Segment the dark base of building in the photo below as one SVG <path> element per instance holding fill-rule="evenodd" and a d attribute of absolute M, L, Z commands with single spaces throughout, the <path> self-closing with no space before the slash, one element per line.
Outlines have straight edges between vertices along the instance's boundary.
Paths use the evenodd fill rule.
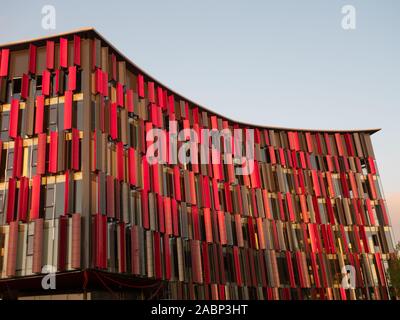
<path fill-rule="evenodd" d="M 167 287 L 164 282 L 160 281 L 144 279 L 137 277 L 127 276 L 96 270 L 89 269 L 60 273 L 56 274 L 55 288 L 43 289 L 42 285 L 42 281 L 45 275 L 37 275 L 20 278 L 4 279 L 0 279 L 0 298 L 4 300 L 104 300 L 142 300 L 163 299 Z"/>

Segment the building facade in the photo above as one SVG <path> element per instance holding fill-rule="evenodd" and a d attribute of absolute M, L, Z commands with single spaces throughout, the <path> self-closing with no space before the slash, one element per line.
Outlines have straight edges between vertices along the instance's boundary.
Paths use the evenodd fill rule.
<path fill-rule="evenodd" d="M 14 289 L 14 296 L 51 295 L 87 291 L 92 298 L 116 283 L 127 299 L 129 291 L 138 293 L 135 298 L 205 299 L 390 299 L 390 287 L 386 274 L 388 262 L 394 251 L 390 223 L 370 136 L 378 130 L 321 131 L 255 126 L 231 120 L 196 104 L 164 86 L 133 64 L 92 28 L 55 36 L 0 46 L 0 294 L 6 295 L 10 287 L 19 282 Z M 225 163 L 222 159 L 232 157 L 232 150 L 226 142 L 210 163 L 149 163 L 146 154 L 150 145 L 147 133 L 155 128 L 168 133 L 170 121 L 176 121 L 178 129 L 191 129 L 196 132 L 205 129 L 254 131 L 254 171 L 248 175 L 237 175 L 238 162 Z M 65 279 L 63 286 L 54 291 L 41 289 L 39 280 L 51 269 L 56 272 L 56 279 Z M 349 274 L 349 281 L 344 281 L 344 274 Z"/>

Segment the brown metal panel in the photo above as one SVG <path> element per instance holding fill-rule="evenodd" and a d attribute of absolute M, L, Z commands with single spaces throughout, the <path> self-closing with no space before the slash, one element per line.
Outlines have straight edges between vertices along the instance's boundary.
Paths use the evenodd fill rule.
<path fill-rule="evenodd" d="M 94 61 L 93 62 L 93 66 L 97 68 L 101 68 L 101 40 L 96 38 L 95 37 L 93 44 L 93 57 Z"/>
<path fill-rule="evenodd" d="M 363 157 L 364 156 L 363 153 L 361 144 L 360 140 L 360 136 L 359 133 L 354 133 L 353 135 L 354 139 L 357 152 L 357 156 L 359 157 Z"/>
<path fill-rule="evenodd" d="M 22 77 L 23 73 L 27 71 L 29 57 L 28 50 L 20 50 L 18 51 L 10 51 L 9 74 L 9 78 Z"/>
<path fill-rule="evenodd" d="M 81 215 L 78 213 L 76 213 L 72 215 L 72 240 L 71 257 L 72 255 L 71 263 L 71 267 L 75 269 L 77 269 L 81 268 Z"/>
<path fill-rule="evenodd" d="M 9 227 L 9 236 L 8 249 L 7 262 L 6 275 L 9 276 L 15 276 L 16 274 L 17 251 L 18 243 L 18 221 L 11 221 Z"/>
<path fill-rule="evenodd" d="M 119 82 L 124 86 L 126 83 L 126 62 L 124 61 L 119 61 L 118 64 L 118 82 Z"/>
<path fill-rule="evenodd" d="M 43 219 L 38 219 L 34 221 L 34 236 L 33 251 L 33 255 L 32 272 L 35 273 L 41 273 L 43 257 L 42 258 L 43 252 L 43 227 L 44 223 Z"/>
<path fill-rule="evenodd" d="M 24 125 L 21 131 L 24 131 L 21 133 L 29 136 L 32 136 L 34 132 L 34 109 L 35 97 L 36 85 L 36 81 L 31 81 L 30 86 L 30 94 L 27 99 L 25 107 L 25 118 Z"/>
<path fill-rule="evenodd" d="M 101 50 L 101 65 L 102 71 L 107 72 L 108 74 L 109 70 L 109 60 L 108 51 L 108 47 L 102 47 Z"/>
<path fill-rule="evenodd" d="M 103 165 L 102 164 L 102 151 L 104 147 L 103 142 L 103 136 L 100 130 L 96 130 L 96 148 L 94 156 L 95 156 L 95 161 L 96 165 L 95 169 L 97 170 L 101 170 Z"/>
<path fill-rule="evenodd" d="M 5 103 L 7 100 L 7 78 L 3 77 L 0 77 L 0 102 Z"/>

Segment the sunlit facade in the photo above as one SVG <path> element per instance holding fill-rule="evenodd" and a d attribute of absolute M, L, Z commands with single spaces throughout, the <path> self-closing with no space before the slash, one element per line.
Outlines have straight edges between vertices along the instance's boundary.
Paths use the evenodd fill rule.
<path fill-rule="evenodd" d="M 92 28 L 55 36 L 0 46 L 0 295 L 6 295 L 10 287 L 15 297 L 60 294 L 86 298 L 115 297 L 109 291 L 118 292 L 118 298 L 221 299 L 337 299 L 388 299 L 390 294 L 386 272 L 388 260 L 394 251 L 389 216 L 383 194 L 371 139 L 376 130 L 323 131 L 253 126 L 232 120 L 200 106 L 164 86 L 133 64 Z M 154 127 L 167 131 L 170 120 L 178 121 L 178 129 L 254 129 L 255 170 L 249 175 L 236 175 L 237 164 L 221 161 L 233 151 L 222 143 L 220 164 L 149 164 L 146 157 L 147 148 L 146 133 Z M 49 265 L 55 267 L 60 284 L 55 291 L 42 289 L 40 281 Z M 341 284 L 346 267 L 354 278 L 354 287 L 346 288 Z"/>

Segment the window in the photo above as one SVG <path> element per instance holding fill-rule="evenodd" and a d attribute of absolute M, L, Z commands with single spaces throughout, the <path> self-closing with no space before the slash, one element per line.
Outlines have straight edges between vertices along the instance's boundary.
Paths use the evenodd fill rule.
<path fill-rule="evenodd" d="M 41 75 L 37 75 L 36 78 L 36 96 L 40 96 L 42 93 L 42 83 L 43 85 L 42 77 Z"/>
<path fill-rule="evenodd" d="M 57 109 L 57 105 L 51 105 L 47 108 L 45 108 L 46 117 L 48 121 L 47 120 L 47 125 L 48 131 L 52 132 L 53 131 L 57 131 L 57 122 L 58 118 Z"/>
<path fill-rule="evenodd" d="M 19 99 L 21 94 L 22 86 L 22 78 L 14 78 L 12 81 L 12 90 L 11 97 Z"/>
<path fill-rule="evenodd" d="M 37 161 L 37 155 L 38 147 L 39 146 L 35 145 L 29 148 L 31 153 L 31 158 L 30 156 L 31 164 L 30 162 L 31 172 L 31 176 L 35 176 L 36 175 Z"/>
<path fill-rule="evenodd" d="M 45 215 L 45 219 L 53 219 L 54 210 L 55 202 L 55 185 L 53 184 L 49 185 L 46 185 L 44 189 L 44 199 L 45 199 L 44 203 L 45 207 L 44 206 Z"/>
<path fill-rule="evenodd" d="M 4 143 L 4 141 L 8 141 L 10 140 L 9 133 L 9 116 L 10 112 L 8 111 L 4 112 L 2 112 L 0 118 L 0 138 Z"/>
<path fill-rule="evenodd" d="M 6 173 L 7 177 L 8 177 L 12 176 L 13 172 L 14 154 L 14 149 L 8 149 L 8 155 Z"/>

